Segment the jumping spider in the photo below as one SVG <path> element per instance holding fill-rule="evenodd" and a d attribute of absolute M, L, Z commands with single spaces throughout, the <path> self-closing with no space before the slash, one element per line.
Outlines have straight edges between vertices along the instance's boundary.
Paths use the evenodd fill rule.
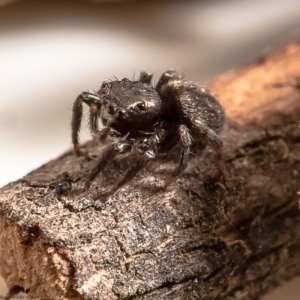
<path fill-rule="evenodd" d="M 112 139 L 101 152 L 97 162 L 90 172 L 84 188 L 88 189 L 93 181 L 111 159 L 118 155 L 126 155 L 133 151 L 138 152 L 138 158 L 135 164 L 127 170 L 126 174 L 119 182 L 115 184 L 111 192 L 116 191 L 130 180 L 151 161 L 155 159 L 158 152 L 166 153 L 178 143 L 182 146 L 178 165 L 166 181 L 165 187 L 169 186 L 175 177 L 187 167 L 190 149 L 192 142 L 192 134 L 204 136 L 211 143 L 217 154 L 218 166 L 222 176 L 224 175 L 224 164 L 222 158 L 223 143 L 217 134 L 222 130 L 225 118 L 224 110 L 218 101 L 207 91 L 184 79 L 182 75 L 175 71 L 170 70 L 163 73 L 155 87 L 151 86 L 152 74 L 147 72 L 141 72 L 138 82 L 126 79 L 104 82 L 97 93 L 82 92 L 76 99 L 73 106 L 72 129 L 72 140 L 75 152 L 78 156 L 82 154 L 79 145 L 79 133 L 82 116 L 82 103 L 89 105 L 90 130 L 96 142 L 104 142 L 109 135 Z M 103 128 L 99 129 L 98 124 L 100 118 Z"/>

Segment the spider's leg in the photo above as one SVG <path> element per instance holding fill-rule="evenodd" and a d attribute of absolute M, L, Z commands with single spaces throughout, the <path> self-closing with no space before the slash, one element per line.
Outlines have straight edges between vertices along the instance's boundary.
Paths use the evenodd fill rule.
<path fill-rule="evenodd" d="M 170 177 L 166 180 L 165 187 L 166 188 L 171 184 L 176 176 L 186 168 L 188 161 L 190 148 L 192 144 L 192 139 L 190 135 L 189 131 L 186 125 L 180 125 L 179 128 L 179 133 L 181 140 L 182 145 L 181 148 L 181 153 L 178 165 Z"/>
<path fill-rule="evenodd" d="M 112 159 L 118 154 L 125 154 L 131 151 L 132 149 L 132 144 L 129 143 L 125 141 L 120 141 L 122 142 L 118 142 L 112 143 L 106 146 L 102 151 L 95 165 L 92 169 L 88 176 L 88 180 L 85 183 L 85 189 L 89 189 L 90 186 L 97 176 L 103 169 L 111 159 Z"/>
<path fill-rule="evenodd" d="M 127 170 L 127 171 L 124 177 L 116 184 L 114 186 L 111 191 L 113 193 L 118 190 L 118 189 L 129 181 L 142 169 L 147 165 L 150 161 L 155 159 L 155 154 L 153 150 L 151 149 L 149 149 L 140 157 L 134 166 Z"/>
<path fill-rule="evenodd" d="M 169 70 L 165 72 L 161 75 L 161 76 L 157 83 L 156 87 L 155 88 L 161 96 L 164 92 L 164 88 L 165 88 L 169 81 L 174 80 L 179 80 L 183 79 L 183 75 L 174 70 Z"/>
<path fill-rule="evenodd" d="M 150 85 L 151 83 L 151 82 L 153 75 L 152 73 L 144 71 L 143 70 L 140 74 L 139 81 L 143 83 L 146 83 Z"/>
<path fill-rule="evenodd" d="M 202 133 L 205 134 L 205 135 L 212 145 L 215 150 L 217 155 L 218 167 L 218 168 L 224 179 L 225 179 L 225 167 L 223 159 L 223 142 L 217 134 L 212 130 L 204 123 L 200 120 L 192 120 L 193 125 Z"/>
<path fill-rule="evenodd" d="M 86 92 L 82 92 L 76 99 L 73 105 L 72 111 L 73 111 L 71 127 L 72 127 L 72 142 L 74 146 L 74 150 L 77 155 L 79 156 L 82 154 L 80 150 L 79 141 L 79 134 L 81 123 L 83 110 L 82 105 L 82 101 L 90 106 L 91 106 L 92 103 L 96 105 L 100 106 L 101 102 L 101 99 L 97 95 L 90 93 Z"/>
<path fill-rule="evenodd" d="M 97 162 L 89 174 L 88 177 L 87 181 L 85 183 L 85 189 L 88 190 L 92 182 L 107 164 L 111 159 L 115 157 L 118 152 L 114 144 L 109 144 L 103 149 Z"/>

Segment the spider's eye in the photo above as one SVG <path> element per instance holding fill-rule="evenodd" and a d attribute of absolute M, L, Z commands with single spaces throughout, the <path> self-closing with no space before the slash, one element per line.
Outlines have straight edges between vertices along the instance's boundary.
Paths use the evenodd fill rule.
<path fill-rule="evenodd" d="M 107 87 L 107 83 L 102 83 L 101 88 L 101 89 L 105 89 Z"/>
<path fill-rule="evenodd" d="M 119 115 L 117 116 L 122 118 L 124 116 L 125 112 L 125 111 L 121 109 L 122 110 L 118 110 L 117 112 L 118 114 Z"/>
<path fill-rule="evenodd" d="M 145 110 L 145 103 L 143 102 L 141 102 L 137 104 L 136 107 L 140 110 Z"/>
<path fill-rule="evenodd" d="M 114 114 L 115 110 L 115 107 L 114 106 L 110 104 L 108 107 L 108 113 L 110 114 Z"/>

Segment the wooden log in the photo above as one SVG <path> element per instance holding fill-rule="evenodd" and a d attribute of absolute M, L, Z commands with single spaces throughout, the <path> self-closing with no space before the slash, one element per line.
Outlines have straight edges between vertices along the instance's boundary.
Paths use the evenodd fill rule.
<path fill-rule="evenodd" d="M 196 138 L 188 168 L 167 190 L 163 189 L 164 181 L 173 169 L 178 158 L 178 149 L 162 156 L 106 201 L 93 199 L 101 188 L 111 185 L 123 174 L 129 164 L 133 163 L 130 159 L 113 161 L 94 182 L 89 192 L 81 192 L 88 169 L 93 164 L 68 152 L 29 174 L 19 181 L 11 183 L 0 190 L 0 272 L 7 282 L 12 294 L 17 287 L 22 287 L 33 297 L 44 299 L 208 299 L 256 299 L 288 279 L 300 274 L 300 223 L 297 194 L 299 186 L 300 158 L 300 132 L 299 125 L 300 103 L 300 43 L 294 43 L 281 50 L 271 54 L 240 70 L 227 73 L 211 82 L 209 88 L 221 101 L 227 111 L 227 123 L 222 134 L 229 192 L 214 176 L 217 170 L 215 153 L 210 146 L 203 148 Z M 95 158 L 101 149 L 89 143 L 84 146 Z M 71 191 L 62 193 L 72 187 Z"/>

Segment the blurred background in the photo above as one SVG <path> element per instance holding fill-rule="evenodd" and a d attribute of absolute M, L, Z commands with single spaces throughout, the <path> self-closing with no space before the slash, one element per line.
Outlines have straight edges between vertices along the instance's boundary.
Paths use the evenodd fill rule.
<path fill-rule="evenodd" d="M 154 80 L 158 79 L 162 72 L 170 68 L 175 68 L 183 72 L 188 79 L 195 81 L 202 85 L 213 77 L 252 61 L 259 56 L 283 44 L 300 33 L 300 0 L 188 1 L 108 1 L 104 2 L 90 1 L 18 1 L 0 0 L 0 137 L 1 141 L 0 154 L 0 186 L 17 179 L 46 162 L 56 157 L 71 148 L 70 132 L 71 108 L 74 100 L 80 92 L 99 88 L 101 82 L 114 76 L 118 78 L 138 76 L 141 70 L 147 70 L 155 73 Z M 265 297 L 264 300 L 300 299 L 300 279 L 296 279 Z M 87 140 L 89 135 L 85 125 L 81 134 L 81 141 Z M 0 288 L 0 295 L 5 295 L 6 288 L 4 282 Z"/>

